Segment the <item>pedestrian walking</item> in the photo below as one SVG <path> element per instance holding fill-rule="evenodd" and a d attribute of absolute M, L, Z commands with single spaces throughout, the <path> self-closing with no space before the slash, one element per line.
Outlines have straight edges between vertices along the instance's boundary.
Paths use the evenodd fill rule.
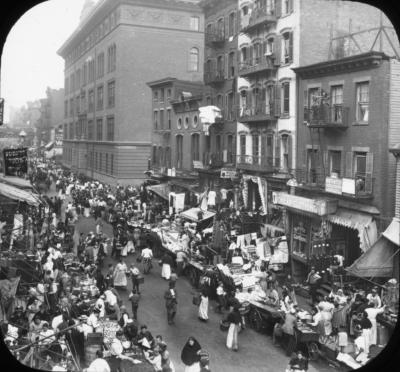
<path fill-rule="evenodd" d="M 113 274 L 114 284 L 115 287 L 121 287 L 126 288 L 127 286 L 127 276 L 126 278 L 127 267 L 122 258 L 121 259 L 120 257 L 119 262 L 116 266 Z"/>
<path fill-rule="evenodd" d="M 238 309 L 235 307 L 228 315 L 227 320 L 230 324 L 227 336 L 226 344 L 227 348 L 234 351 L 238 351 L 238 334 L 241 323 L 241 314 L 240 314 Z"/>
<path fill-rule="evenodd" d="M 199 342 L 192 336 L 188 338 L 188 339 L 182 350 L 181 355 L 181 359 L 185 366 L 184 372 L 200 372 L 200 357 L 199 353 L 201 349 Z"/>
<path fill-rule="evenodd" d="M 140 296 L 140 294 L 135 290 L 137 289 L 133 288 L 130 295 L 129 296 L 129 301 L 131 301 L 132 311 L 132 315 L 133 319 L 137 320 L 137 312 L 139 304 Z"/>
<path fill-rule="evenodd" d="M 206 322 L 208 319 L 208 309 L 209 299 L 206 291 L 204 290 L 203 290 L 200 296 L 200 303 L 198 311 L 198 316 L 200 320 Z"/>
<path fill-rule="evenodd" d="M 173 260 L 171 256 L 167 253 L 165 253 L 162 257 L 161 259 L 162 265 L 161 277 L 165 279 L 165 280 L 169 280 L 171 275 L 171 268 L 173 264 Z"/>
<path fill-rule="evenodd" d="M 176 291 L 174 287 L 171 283 L 169 283 L 169 287 L 167 291 L 165 292 L 164 296 L 165 302 L 166 300 L 167 317 L 168 323 L 169 325 L 174 324 L 174 319 L 176 314 L 177 308 L 177 295 Z"/>
<path fill-rule="evenodd" d="M 226 298 L 225 300 L 226 293 L 222 282 L 219 282 L 218 286 L 216 290 L 217 297 L 218 301 L 218 304 L 216 310 L 218 313 L 222 313 L 222 309 L 224 308 L 226 303 Z"/>
<path fill-rule="evenodd" d="M 132 289 L 136 291 L 136 293 L 140 294 L 139 285 L 140 272 L 138 268 L 133 264 L 132 263 L 129 272 L 131 277 L 132 285 Z"/>

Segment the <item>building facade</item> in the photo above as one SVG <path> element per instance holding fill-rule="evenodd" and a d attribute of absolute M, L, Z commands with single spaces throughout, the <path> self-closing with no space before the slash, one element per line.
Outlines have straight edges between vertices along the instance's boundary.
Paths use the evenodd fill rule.
<path fill-rule="evenodd" d="M 88 176 L 113 184 L 139 183 L 144 179 L 151 153 L 152 120 L 148 114 L 151 109 L 151 90 L 145 85 L 148 81 L 171 75 L 191 81 L 201 81 L 204 66 L 199 62 L 203 60 L 203 15 L 196 1 L 136 0 L 118 1 L 104 0 L 94 7 L 82 21 L 79 27 L 57 52 L 65 59 L 65 89 L 64 150 L 63 161 L 65 165 Z"/>
<path fill-rule="evenodd" d="M 275 202 L 287 209 L 293 273 L 304 276 L 310 265 L 322 265 L 321 258 L 337 254 L 344 257 L 346 267 L 372 246 L 378 236 L 389 224 L 394 214 L 394 194 L 387 191 L 395 189 L 395 163 L 388 149 L 399 140 L 400 128 L 396 120 L 398 116 L 396 104 L 392 105 L 397 89 L 400 64 L 398 60 L 389 58 L 386 54 L 375 51 L 296 68 L 299 86 L 297 136 L 297 165 L 293 172 L 294 178 L 291 183 L 295 190 L 295 195 L 275 193 Z"/>

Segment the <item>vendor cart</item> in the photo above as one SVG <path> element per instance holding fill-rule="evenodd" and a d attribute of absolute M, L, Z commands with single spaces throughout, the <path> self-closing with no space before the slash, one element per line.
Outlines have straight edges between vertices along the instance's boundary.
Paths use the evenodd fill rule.
<path fill-rule="evenodd" d="M 300 328 L 295 328 L 295 332 L 294 336 L 295 340 L 295 343 L 293 343 L 293 350 L 304 349 L 307 353 L 310 360 L 317 360 L 320 354 L 319 341 L 319 334 L 311 328 L 307 327 L 298 327 Z"/>
<path fill-rule="evenodd" d="M 276 308 L 270 305 L 254 300 L 250 300 L 250 310 L 248 316 L 249 323 L 252 328 L 258 332 L 267 331 L 265 332 L 271 333 L 276 323 L 278 323 L 284 317 L 284 313 Z"/>

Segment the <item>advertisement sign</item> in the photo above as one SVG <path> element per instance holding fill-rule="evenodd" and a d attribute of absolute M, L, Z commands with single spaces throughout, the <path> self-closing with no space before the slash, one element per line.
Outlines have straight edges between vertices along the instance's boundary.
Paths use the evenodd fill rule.
<path fill-rule="evenodd" d="M 355 195 L 355 189 L 356 191 L 355 184 L 355 179 L 343 178 L 342 181 L 342 193 L 350 194 L 351 195 Z"/>
<path fill-rule="evenodd" d="M 20 148 L 16 149 L 3 149 L 4 167 L 4 176 L 16 176 L 27 173 L 28 165 L 28 159 L 27 148 Z"/>
<path fill-rule="evenodd" d="M 325 191 L 328 192 L 340 195 L 342 194 L 342 179 L 340 178 L 330 177 L 326 177 L 325 182 Z"/>
<path fill-rule="evenodd" d="M 235 178 L 237 177 L 237 173 L 235 169 L 221 168 L 220 178 Z"/>
<path fill-rule="evenodd" d="M 335 213 L 337 209 L 337 200 L 313 199 L 302 197 L 281 192 L 272 192 L 273 199 L 273 203 L 278 204 L 311 213 L 316 214 L 321 216 L 333 213 Z"/>

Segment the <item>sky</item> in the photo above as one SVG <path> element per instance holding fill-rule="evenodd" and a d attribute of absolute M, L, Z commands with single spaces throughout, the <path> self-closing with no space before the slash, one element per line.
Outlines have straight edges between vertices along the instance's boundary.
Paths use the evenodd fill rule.
<path fill-rule="evenodd" d="M 46 97 L 46 88 L 50 87 L 56 89 L 64 87 L 64 60 L 56 52 L 78 26 L 80 14 L 85 0 L 49 0 L 32 8 L 21 17 L 11 30 L 6 40 L 1 58 L 1 85 L 0 96 L 5 98 L 5 122 L 9 121 L 9 106 L 22 107 L 26 102 Z"/>

